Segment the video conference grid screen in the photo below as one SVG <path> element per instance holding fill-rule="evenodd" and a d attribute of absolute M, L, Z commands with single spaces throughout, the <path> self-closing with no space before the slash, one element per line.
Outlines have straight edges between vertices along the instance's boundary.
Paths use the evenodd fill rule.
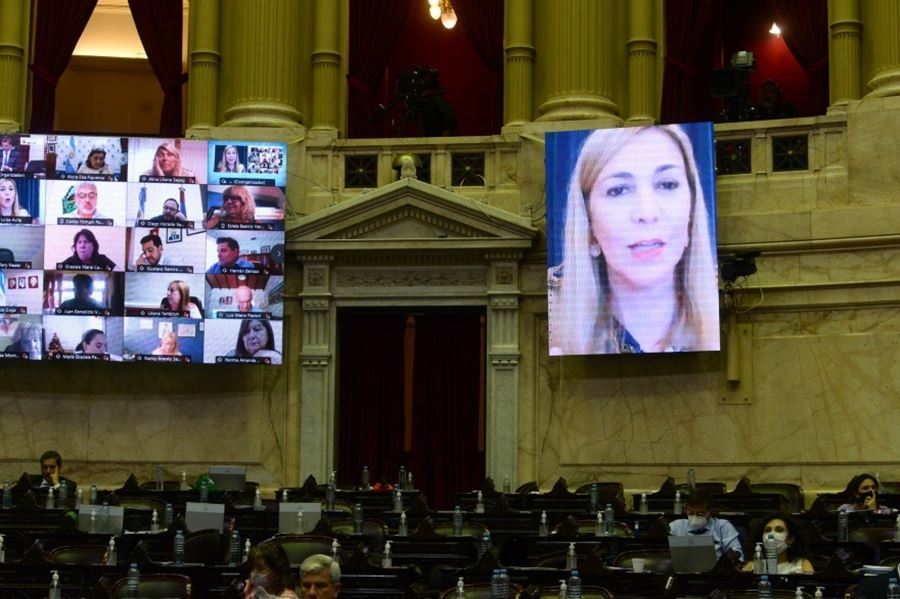
<path fill-rule="evenodd" d="M 284 220 L 287 147 L 283 143 L 263 142 L 9 134 L 0 136 L 0 360 L 121 361 L 226 364 L 281 364 L 284 267 Z"/>
<path fill-rule="evenodd" d="M 549 354 L 572 355 L 713 351 L 720 349 L 715 217 L 715 183 L 712 123 L 557 132 L 546 134 L 546 156 Z"/>

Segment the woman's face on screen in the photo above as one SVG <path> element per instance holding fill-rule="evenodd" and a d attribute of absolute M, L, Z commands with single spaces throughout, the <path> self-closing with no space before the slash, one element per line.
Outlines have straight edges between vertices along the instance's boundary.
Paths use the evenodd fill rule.
<path fill-rule="evenodd" d="M 597 244 L 605 260 L 612 288 L 624 286 L 634 291 L 650 289 L 659 284 L 671 282 L 675 268 L 687 247 L 692 199 L 683 156 L 676 142 L 664 132 L 652 129 L 633 137 L 607 164 L 600 173 L 589 194 L 589 207 L 592 244 Z"/>
<path fill-rule="evenodd" d="M 0 179 L 0 208 L 5 214 L 12 210 L 16 197 L 16 190 L 14 182 L 8 179 Z"/>
<path fill-rule="evenodd" d="M 160 168 L 163 172 L 168 175 L 176 171 L 179 165 L 179 159 L 175 154 L 164 147 L 161 147 L 157 152 L 157 157 Z"/>
<path fill-rule="evenodd" d="M 181 299 L 181 294 L 179 289 L 174 283 L 170 283 L 167 289 L 167 294 L 166 296 L 168 301 L 171 306 L 179 306 Z"/>
<path fill-rule="evenodd" d="M 237 153 L 236 149 L 232 147 L 228 147 L 224 152 L 224 155 L 226 164 L 233 167 L 237 161 Z"/>
<path fill-rule="evenodd" d="M 83 344 L 83 351 L 87 354 L 101 354 L 106 353 L 107 350 L 105 334 L 96 334 L 90 341 Z"/>
<path fill-rule="evenodd" d="M 86 236 L 82 235 L 78 237 L 75 246 L 75 252 L 80 261 L 85 262 L 90 261 L 94 253 L 94 245 Z"/>
<path fill-rule="evenodd" d="M 258 351 L 265 348 L 268 343 L 268 333 L 264 325 L 259 320 L 251 320 L 247 330 L 242 337 L 243 341 L 244 347 L 249 354 L 254 354 Z"/>

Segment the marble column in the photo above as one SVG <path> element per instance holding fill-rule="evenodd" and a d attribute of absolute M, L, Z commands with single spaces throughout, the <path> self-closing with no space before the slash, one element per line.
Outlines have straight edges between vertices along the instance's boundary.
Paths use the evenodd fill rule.
<path fill-rule="evenodd" d="M 900 0 L 867 0 L 863 5 L 867 15 L 863 21 L 871 52 L 871 77 L 866 84 L 870 92 L 865 97 L 880 97 L 900 95 L 900 35 Z"/>
<path fill-rule="evenodd" d="M 505 9 L 505 34 L 506 44 L 505 49 L 504 90 L 504 121 L 506 125 L 517 124 L 531 121 L 533 117 L 534 74 L 533 5 L 532 0 L 506 0 Z"/>
<path fill-rule="evenodd" d="M 300 55 L 296 50 L 296 43 L 302 34 L 301 19 L 301 4 L 295 0 L 243 0 L 223 3 L 223 23 L 222 38 L 228 47 L 227 60 L 223 46 L 222 79 L 222 96 L 231 102 L 224 111 L 224 126 L 247 127 L 255 126 L 272 127 L 297 127 L 303 119 L 300 109 Z"/>
<path fill-rule="evenodd" d="M 333 0 L 315 0 L 315 25 L 313 29 L 312 70 L 312 90 L 313 96 L 311 129 L 316 130 L 335 131 L 339 130 L 339 108 L 342 104 L 340 100 L 342 91 L 341 74 L 340 70 L 342 56 L 340 50 L 340 3 Z"/>
<path fill-rule="evenodd" d="M 221 0 L 192 0 L 189 18 L 189 49 L 190 61 L 189 68 L 187 130 L 208 130 L 217 124 L 217 107 L 220 54 L 220 16 Z"/>
<path fill-rule="evenodd" d="M 310 473 L 323 482 L 334 467 L 334 443 L 337 424 L 335 416 L 334 377 L 334 351 L 331 332 L 333 328 L 334 310 L 331 299 L 331 268 L 332 256 L 310 255 L 300 257 L 303 267 L 303 290 L 300 294 L 302 311 L 300 361 L 301 374 L 300 409 L 300 480 L 304 480 Z"/>
<path fill-rule="evenodd" d="M 657 42 L 654 37 L 655 29 L 655 0 L 632 0 L 628 3 L 629 13 L 628 19 L 629 35 L 627 43 L 628 79 L 629 92 L 627 123 L 650 125 L 658 119 L 658 98 L 656 92 L 657 74 L 656 70 L 657 58 Z"/>
<path fill-rule="evenodd" d="M 831 20 L 830 24 L 831 36 L 831 48 L 829 82 L 830 92 L 830 104 L 829 111 L 846 109 L 848 102 L 859 99 L 861 95 L 860 54 L 862 25 L 860 18 L 858 0 L 831 0 Z"/>
<path fill-rule="evenodd" d="M 28 88 L 27 81 L 27 66 L 24 59 L 28 45 L 30 26 L 30 0 L 0 0 L 0 89 L 4 90 L 0 97 L 0 132 L 24 131 L 25 127 L 25 101 Z"/>
<path fill-rule="evenodd" d="M 558 0 L 553 2 L 539 2 L 535 5 L 536 45 L 537 62 L 535 75 L 539 85 L 542 102 L 538 108 L 538 121 L 576 120 L 615 117 L 620 110 L 611 97 L 613 70 L 612 66 L 613 48 L 614 8 L 612 2 L 589 0 Z"/>
<path fill-rule="evenodd" d="M 485 257 L 490 261 L 489 280 L 490 281 L 487 329 L 489 333 L 487 352 L 489 365 L 487 381 L 486 474 L 496 481 L 502 481 L 506 476 L 517 485 L 518 451 L 518 386 L 520 353 L 519 342 L 519 303 L 518 264 L 522 254 L 501 252 L 489 254 Z"/>

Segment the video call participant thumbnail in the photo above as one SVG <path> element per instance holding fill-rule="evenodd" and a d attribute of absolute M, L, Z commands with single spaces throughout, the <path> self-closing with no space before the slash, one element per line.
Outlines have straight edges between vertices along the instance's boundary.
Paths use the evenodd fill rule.
<path fill-rule="evenodd" d="M 154 317 L 150 318 L 125 318 L 124 351 L 124 360 L 142 362 L 203 363 L 203 347 L 204 333 L 202 324 L 195 320 L 184 318 L 169 318 Z"/>
<path fill-rule="evenodd" d="M 113 175 L 112 171 L 109 165 L 106 164 L 106 159 L 107 153 L 105 149 L 101 148 L 92 148 L 84 161 L 76 170 L 76 174 L 83 175 Z"/>
<path fill-rule="evenodd" d="M 550 349 L 552 355 L 700 351 L 719 350 L 718 293 L 712 226 L 701 177 L 711 174 L 711 135 L 708 124 L 695 125 L 706 128 L 709 149 L 702 174 L 699 170 L 691 140 L 681 126 L 633 127 L 592 131 L 583 143 L 568 185 L 568 193 L 553 194 L 566 202 L 563 211 L 554 202 L 555 225 L 548 230 L 549 244 L 561 239 L 562 264 L 550 268 L 551 289 L 558 287 L 549 323 Z"/>
<path fill-rule="evenodd" d="M 187 273 L 201 272 L 205 271 L 206 237 L 201 230 L 191 236 L 183 230 L 152 228 L 131 228 L 127 230 L 127 247 L 129 255 L 128 271 L 146 272 Z"/>
<path fill-rule="evenodd" d="M 9 323 L 7 330 L 11 329 L 12 333 L 3 351 L 3 358 L 38 360 L 42 358 L 41 346 L 42 342 L 42 331 L 41 318 L 37 316 L 22 316 L 7 317 L 5 320 Z"/>
<path fill-rule="evenodd" d="M 123 318 L 113 317 L 107 318 L 95 316 L 47 315 L 44 319 L 44 360 L 53 361 L 121 361 Z"/>
<path fill-rule="evenodd" d="M 0 273 L 0 315 L 11 315 L 40 314 L 42 310 L 42 295 L 44 271 L 39 270 L 2 269 Z"/>
<path fill-rule="evenodd" d="M 205 362 L 212 363 L 282 364 L 282 322 L 263 319 L 246 319 L 239 322 L 224 320 L 205 320 L 206 329 L 205 346 Z"/>
<path fill-rule="evenodd" d="M 26 208 L 21 205 L 16 180 L 0 176 L 0 223 L 27 224 L 32 224 L 33 219 Z"/>
<path fill-rule="evenodd" d="M 94 233 L 88 229 L 81 229 L 73 236 L 72 255 L 56 265 L 59 270 L 102 270 L 111 271 L 115 269 L 116 263 L 100 252 L 100 245 Z"/>
<path fill-rule="evenodd" d="M 217 261 L 207 269 L 207 274 L 227 274 L 233 272 L 238 272 L 244 270 L 258 270 L 260 266 L 241 257 L 241 251 L 240 246 L 237 240 L 231 237 L 219 237 L 216 241 L 216 251 Z"/>
<path fill-rule="evenodd" d="M 252 318 L 277 319 L 283 318 L 283 292 L 284 286 L 283 277 L 259 274 L 217 275 L 206 275 L 207 293 L 207 318 L 242 319 Z"/>
<path fill-rule="evenodd" d="M 162 183 L 205 184 L 207 180 L 207 163 L 208 145 L 206 141 L 181 139 L 130 138 L 129 143 L 129 181 L 145 183 Z"/>
<path fill-rule="evenodd" d="M 0 138 L 0 173 L 8 173 L 21 172 L 21 164 L 20 166 L 21 153 L 17 143 L 15 143 L 12 136 L 3 134 Z"/>
<path fill-rule="evenodd" d="M 99 316 L 121 316 L 123 311 L 124 293 L 124 273 L 113 273 L 99 272 L 88 274 L 83 273 L 75 274 L 64 271 L 46 271 L 44 279 L 44 314 Z"/>

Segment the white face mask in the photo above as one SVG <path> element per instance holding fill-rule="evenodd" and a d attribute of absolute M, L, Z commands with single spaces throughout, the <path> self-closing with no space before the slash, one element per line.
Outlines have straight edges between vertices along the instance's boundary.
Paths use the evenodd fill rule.
<path fill-rule="evenodd" d="M 696 515 L 688 515 L 687 519 L 690 525 L 693 530 L 701 530 L 706 526 L 708 522 L 708 518 L 704 516 Z"/>
<path fill-rule="evenodd" d="M 769 533 L 766 533 L 764 538 L 768 539 L 771 534 L 775 542 L 775 550 L 778 555 L 785 552 L 787 548 L 786 537 L 786 533 L 773 532 Z"/>

